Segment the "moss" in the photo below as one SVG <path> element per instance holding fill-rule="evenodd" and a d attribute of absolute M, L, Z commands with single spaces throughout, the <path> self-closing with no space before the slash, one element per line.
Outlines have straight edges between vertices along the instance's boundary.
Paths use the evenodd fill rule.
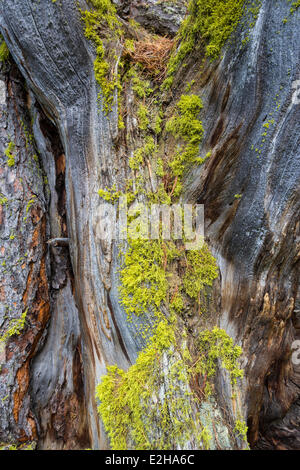
<path fill-rule="evenodd" d="M 195 364 L 191 365 L 191 358 L 187 349 L 181 349 L 181 358 L 174 359 L 174 346 L 176 342 L 175 323 L 161 320 L 157 326 L 156 331 L 145 350 L 140 353 L 135 364 L 126 372 L 116 366 L 109 367 L 106 375 L 96 389 L 96 397 L 100 403 L 98 409 L 111 442 L 112 450 L 140 449 L 147 450 L 165 450 L 174 448 L 174 443 L 184 448 L 188 441 L 195 440 L 200 448 L 209 449 L 212 437 L 206 428 L 201 425 L 199 413 L 192 414 L 192 404 L 196 399 L 193 393 L 189 391 L 189 383 L 193 375 L 200 373 L 205 377 L 211 378 L 215 375 L 220 359 L 224 368 L 228 370 L 234 382 L 237 377 L 241 377 L 242 372 L 237 365 L 237 359 L 241 352 L 226 333 L 216 327 L 211 331 L 204 331 L 199 339 L 202 346 L 199 359 Z M 167 372 L 162 365 L 163 355 L 167 355 L 171 365 Z M 168 386 L 164 386 L 167 380 Z M 164 393 L 160 393 L 163 387 Z M 243 429 L 239 426 L 239 432 Z"/>
<path fill-rule="evenodd" d="M 119 271 L 119 300 L 127 315 L 128 322 L 135 322 L 137 334 L 141 334 L 146 346 L 139 354 L 135 363 L 126 371 L 111 365 L 95 392 L 100 403 L 98 410 L 114 449 L 172 449 L 175 445 L 183 448 L 191 440 L 197 441 L 200 449 L 209 448 L 212 436 L 202 424 L 199 415 L 193 412 L 200 402 L 190 387 L 194 375 L 201 374 L 207 363 L 217 371 L 219 358 L 225 367 L 229 367 L 233 376 L 235 368 L 231 367 L 229 343 L 223 337 L 223 349 L 219 343 L 222 339 L 213 337 L 210 342 L 201 341 L 199 356 L 193 358 L 186 344 L 188 335 L 182 323 L 187 308 L 199 301 L 200 296 L 217 276 L 217 265 L 206 244 L 200 252 L 186 252 L 179 242 L 159 240 L 131 239 L 129 235 Z M 157 144 L 157 136 L 163 131 L 163 116 L 160 105 L 152 94 L 150 104 L 148 98 L 153 92 L 148 81 L 142 79 L 136 65 L 125 74 L 125 78 L 130 82 L 138 107 L 137 115 L 142 143 L 138 149 L 129 132 L 127 136 L 128 147 L 134 153 L 129 162 L 135 180 L 126 182 L 127 202 L 135 199 L 138 194 L 149 203 L 169 204 L 180 195 L 183 172 L 193 163 L 202 163 L 211 153 L 202 158 L 198 156 L 204 128 L 198 117 L 202 107 L 201 99 L 195 95 L 182 95 L 175 107 L 173 115 L 167 123 L 167 132 L 173 136 L 177 147 L 169 161 L 163 160 Z M 143 167 L 145 163 L 150 164 L 158 179 L 157 190 L 152 193 L 146 191 Z M 109 202 L 115 202 L 121 195 L 115 188 L 99 190 L 99 196 Z M 133 42 L 126 41 L 125 48 L 134 48 Z M 213 388 L 213 373 L 210 377 L 210 393 Z M 136 219 L 130 218 L 129 223 L 138 223 L 138 215 Z M 214 360 L 210 349 L 217 350 Z M 143 316 L 147 318 L 146 322 L 140 321 Z M 224 351 L 227 343 L 227 356 Z M 147 323 L 143 327 L 136 326 Z"/>
<path fill-rule="evenodd" d="M 189 93 L 190 92 L 192 88 L 195 83 L 195 80 L 190 81 L 192 82 L 187 82 L 185 89 L 185 93 Z"/>
<path fill-rule="evenodd" d="M 173 297 L 171 300 L 170 305 L 171 310 L 177 312 L 175 313 L 179 313 L 183 310 L 184 306 L 184 300 L 182 296 L 178 291 Z"/>
<path fill-rule="evenodd" d="M 7 158 L 7 164 L 9 167 L 13 167 L 15 164 L 15 156 L 14 152 L 15 150 L 15 146 L 14 142 L 9 142 L 9 143 L 4 153 L 6 153 L 5 154 Z"/>
<path fill-rule="evenodd" d="M 2 40 L 0 44 L 0 62 L 2 62 L 2 63 L 6 62 L 9 57 L 9 50 L 4 40 Z"/>
<path fill-rule="evenodd" d="M 7 205 L 8 201 L 8 198 L 6 197 L 1 193 L 0 194 L 0 206 Z"/>
<path fill-rule="evenodd" d="M 141 29 L 141 27 L 139 23 L 133 19 L 131 18 L 129 18 L 129 24 L 133 29 L 137 31 Z"/>
<path fill-rule="evenodd" d="M 149 195 L 149 200 L 150 198 L 151 203 L 158 204 L 164 204 L 169 205 L 172 203 L 172 199 L 170 195 L 167 192 L 165 188 L 163 183 L 160 183 L 158 186 L 157 190 Z"/>
<path fill-rule="evenodd" d="M 160 158 L 158 158 L 156 162 L 156 169 L 155 171 L 157 176 L 162 177 L 164 176 L 164 167 L 163 160 Z"/>
<path fill-rule="evenodd" d="M 205 450 L 209 450 L 211 442 L 212 437 L 210 433 L 206 427 L 202 430 L 200 437 L 203 443 Z"/>
<path fill-rule="evenodd" d="M 15 335 L 19 335 L 24 328 L 25 325 L 28 308 L 27 308 L 25 312 L 24 311 L 19 319 L 14 319 L 10 322 L 9 327 L 5 334 L 4 335 L 0 337 L 0 342 L 4 342 L 10 337 Z"/>
<path fill-rule="evenodd" d="M 241 440 L 248 444 L 247 438 L 247 434 L 248 428 L 244 420 L 238 419 L 237 421 L 236 419 L 234 431 Z"/>
<path fill-rule="evenodd" d="M 188 251 L 186 258 L 187 265 L 185 274 L 183 278 L 183 286 L 186 293 L 192 298 L 200 302 L 199 297 L 201 292 L 205 286 L 212 286 L 213 281 L 218 277 L 218 271 L 216 261 L 205 243 L 201 249 Z"/>
<path fill-rule="evenodd" d="M 161 134 L 162 130 L 163 116 L 163 112 L 160 111 L 155 117 L 154 122 L 153 129 L 155 134 L 157 135 Z"/>
<path fill-rule="evenodd" d="M 119 76 L 114 73 L 111 69 L 112 58 L 107 61 L 103 39 L 100 36 L 99 29 L 100 25 L 105 36 L 105 29 L 110 36 L 111 41 L 117 41 L 121 34 L 121 25 L 117 18 L 115 6 L 111 2 L 110 0 L 90 0 L 95 10 L 89 11 L 82 11 L 81 9 L 82 19 L 85 24 L 85 36 L 92 41 L 96 48 L 96 58 L 94 64 L 94 71 L 96 80 L 100 86 L 104 100 L 104 109 L 107 114 L 110 111 L 112 106 L 114 95 L 114 90 L 121 88 Z"/>
<path fill-rule="evenodd" d="M 121 115 L 122 114 L 119 114 L 118 121 L 118 129 L 121 130 L 125 129 L 125 124 L 123 119 Z"/>
<path fill-rule="evenodd" d="M 142 332 L 148 339 L 147 347 L 140 353 L 135 364 L 126 372 L 115 366 L 110 367 L 96 390 L 96 397 L 100 402 L 98 410 L 111 441 L 112 449 L 173 449 L 174 443 L 183 447 L 192 439 L 197 440 L 199 448 L 209 448 L 211 437 L 206 428 L 202 426 L 200 417 L 191 410 L 198 400 L 188 387 L 193 377 L 199 373 L 212 379 L 217 370 L 219 360 L 229 372 L 233 386 L 241 375 L 236 362 L 241 349 L 234 346 L 233 342 L 223 330 L 204 331 L 199 338 L 199 359 L 194 362 L 186 346 L 180 346 L 177 336 L 184 340 L 187 335 L 177 324 L 175 313 L 180 313 L 184 307 L 184 299 L 181 292 L 185 291 L 193 297 L 198 298 L 197 290 L 211 284 L 217 273 L 215 261 L 205 245 L 200 253 L 192 252 L 187 254 L 187 266 L 184 280 L 170 300 L 170 314 L 167 318 L 163 312 L 171 291 L 172 262 L 180 259 L 183 255 L 173 242 L 142 240 L 130 240 L 120 271 L 120 299 L 130 322 L 147 312 L 152 314 L 153 322 L 152 331 L 153 335 L 149 340 L 149 331 Z M 169 371 L 162 367 L 163 355 L 169 355 Z M 206 386 L 206 393 L 211 393 L 212 385 Z M 164 385 L 164 394 L 160 393 Z"/>
<path fill-rule="evenodd" d="M 17 446 L 12 444 L 5 444 L 1 443 L 1 445 L 0 450 L 4 450 L 13 451 L 18 450 Z"/>
<path fill-rule="evenodd" d="M 5 450 L 8 451 L 23 450 L 24 451 L 35 450 L 36 446 L 37 445 L 34 442 L 30 443 L 19 444 L 0 443 L 0 450 L 5 451 Z"/>
<path fill-rule="evenodd" d="M 114 203 L 120 198 L 121 194 L 120 192 L 116 190 L 116 186 L 114 185 L 112 188 L 108 189 L 99 189 L 98 192 L 99 197 L 100 197 L 107 202 Z"/>
<path fill-rule="evenodd" d="M 292 1 L 294 0 L 289 0 L 290 2 L 293 1 L 290 11 L 293 14 L 300 6 L 300 0 Z"/>
<path fill-rule="evenodd" d="M 219 360 L 221 361 L 222 367 L 228 371 L 230 376 L 232 386 L 236 385 L 238 378 L 243 378 L 243 371 L 238 364 L 238 358 L 242 355 L 242 350 L 239 346 L 235 346 L 232 340 L 224 330 L 214 327 L 213 330 L 206 330 L 200 333 L 198 340 L 199 361 L 197 365 L 197 369 L 201 374 L 209 379 L 215 376 L 217 369 Z M 208 380 L 206 391 L 207 395 L 211 393 L 211 386 Z"/>
<path fill-rule="evenodd" d="M 132 170 L 138 170 L 144 162 L 145 158 L 149 158 L 154 155 L 154 154 L 157 150 L 157 147 L 152 136 L 148 136 L 145 138 L 145 142 L 144 146 L 136 150 L 133 157 L 131 157 L 129 161 L 129 165 Z"/>
<path fill-rule="evenodd" d="M 139 129 L 143 131 L 146 131 L 149 125 L 148 111 L 147 107 L 142 104 L 141 103 L 137 112 L 138 121 Z"/>
<path fill-rule="evenodd" d="M 126 190 L 124 194 L 123 192 L 121 196 L 126 197 L 127 206 L 130 206 L 134 201 L 138 195 L 138 190 L 134 190 L 133 187 L 133 181 L 132 179 L 128 179 L 126 182 Z"/>
<path fill-rule="evenodd" d="M 191 408 L 192 395 L 188 388 L 189 374 L 183 360 L 178 358 L 173 361 L 167 372 L 162 365 L 163 355 L 172 356 L 175 340 L 174 323 L 163 320 L 157 325 L 156 331 L 145 350 L 140 353 L 135 364 L 126 372 L 114 366 L 108 368 L 108 373 L 97 387 L 96 396 L 100 402 L 98 410 L 111 441 L 112 450 L 124 450 L 128 449 L 143 450 L 165 450 L 174 448 L 174 443 L 184 448 L 190 440 L 198 441 L 199 448 L 208 448 L 211 437 L 206 428 L 202 428 L 200 423 L 194 421 Z M 164 387 L 167 380 L 170 387 Z"/>
<path fill-rule="evenodd" d="M 134 40 L 126 39 L 124 45 L 125 49 L 131 52 L 133 52 L 135 48 L 135 42 Z"/>
<path fill-rule="evenodd" d="M 188 7 L 189 15 L 182 23 L 176 38 L 179 46 L 174 52 L 169 61 L 167 71 L 167 75 L 163 85 L 163 89 L 169 89 L 173 82 L 174 75 L 186 56 L 194 50 L 198 43 L 204 43 L 206 55 L 212 59 L 216 59 L 220 54 L 222 48 L 233 32 L 235 30 L 245 11 L 245 7 L 248 7 L 249 11 L 254 19 L 257 14 L 257 4 L 260 5 L 260 1 L 232 0 L 191 0 Z M 253 28 L 254 21 L 250 23 Z"/>
<path fill-rule="evenodd" d="M 139 316 L 150 310 L 156 315 L 160 317 L 160 309 L 162 302 L 166 299 L 168 284 L 165 271 L 163 265 L 164 253 L 162 243 L 158 241 L 146 240 L 130 240 L 129 245 L 120 273 L 120 279 L 121 283 L 120 290 L 120 295 L 121 303 L 124 307 L 129 319 L 134 315 Z"/>
<path fill-rule="evenodd" d="M 139 77 L 137 71 L 132 67 L 129 71 L 127 75 L 131 79 L 132 85 L 132 89 L 136 96 L 141 99 L 145 100 L 146 98 L 147 97 L 153 93 L 153 90 L 150 85 L 150 81 L 148 80 L 144 80 Z"/>
<path fill-rule="evenodd" d="M 196 163 L 200 164 L 201 165 L 205 163 L 211 156 L 211 151 L 210 151 L 203 157 L 198 157 L 195 159 Z"/>
<path fill-rule="evenodd" d="M 155 436 L 153 432 L 153 425 L 155 414 L 162 430 L 166 429 L 166 425 L 168 421 L 168 411 L 164 405 L 160 403 L 162 410 L 161 416 L 153 407 L 149 414 L 149 403 L 155 393 L 155 399 L 161 402 L 160 398 L 156 393 L 163 384 L 163 372 L 160 366 L 160 360 L 163 353 L 169 349 L 174 342 L 174 330 L 163 320 L 158 326 L 156 333 L 151 340 L 149 345 L 139 356 L 135 364 L 126 372 L 114 366 L 108 368 L 108 372 L 96 389 L 96 397 L 101 401 L 98 409 L 111 442 L 112 449 L 125 450 L 129 448 L 144 449 L 168 448 L 166 441 L 171 438 L 163 431 L 161 436 Z"/>
<path fill-rule="evenodd" d="M 181 177 L 185 171 L 186 167 L 197 161 L 199 150 L 199 146 L 201 142 L 203 134 L 203 128 L 202 123 L 198 118 L 199 113 L 202 108 L 202 100 L 196 95 L 182 95 L 180 99 L 176 105 L 174 114 L 167 123 L 166 128 L 167 132 L 171 133 L 177 140 L 183 142 L 184 146 L 177 151 L 169 163 L 171 169 L 174 177 Z"/>

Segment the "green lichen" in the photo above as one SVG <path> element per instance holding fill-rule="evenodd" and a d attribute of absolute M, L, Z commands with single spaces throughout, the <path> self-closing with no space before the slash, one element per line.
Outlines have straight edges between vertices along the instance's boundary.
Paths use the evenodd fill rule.
<path fill-rule="evenodd" d="M 14 154 L 15 148 L 15 143 L 11 141 L 8 145 L 4 153 L 6 153 L 5 154 L 7 158 L 7 163 L 8 167 L 13 167 L 15 164 L 15 152 Z"/>
<path fill-rule="evenodd" d="M 26 215 L 23 219 L 24 223 L 25 222 L 27 221 L 29 212 L 31 208 L 34 204 L 36 201 L 36 196 L 33 196 L 28 202 L 26 206 Z"/>
<path fill-rule="evenodd" d="M 10 323 L 8 328 L 4 335 L 0 337 L 0 342 L 4 342 L 9 338 L 15 335 L 19 335 L 22 331 L 24 328 L 26 322 L 26 318 L 28 311 L 28 307 L 25 312 L 24 311 L 19 319 L 13 319 Z"/>

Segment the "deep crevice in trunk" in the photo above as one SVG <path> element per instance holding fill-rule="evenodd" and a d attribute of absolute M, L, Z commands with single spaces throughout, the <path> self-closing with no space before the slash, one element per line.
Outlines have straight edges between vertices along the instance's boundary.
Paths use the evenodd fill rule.
<path fill-rule="evenodd" d="M 51 316 L 44 345 L 33 362 L 32 369 L 31 397 L 34 411 L 38 421 L 39 433 L 38 449 L 45 449 L 53 448 L 60 449 L 89 448 L 90 444 L 89 432 L 86 421 L 86 410 L 84 384 L 84 374 L 82 360 L 82 347 L 77 308 L 74 296 L 74 278 L 68 246 L 55 246 L 49 245 L 50 263 L 50 290 Z M 68 238 L 66 205 L 65 170 L 65 153 L 56 127 L 46 116 L 39 105 L 35 103 L 40 133 L 38 139 L 43 136 L 47 155 L 42 155 L 42 160 L 47 159 L 47 166 L 46 170 L 50 192 L 49 197 L 49 238 Z M 54 366 L 44 382 L 42 366 L 49 367 L 49 361 L 57 365 L 58 371 Z M 53 355 L 59 356 L 53 359 Z M 45 392 L 47 397 L 45 401 Z"/>

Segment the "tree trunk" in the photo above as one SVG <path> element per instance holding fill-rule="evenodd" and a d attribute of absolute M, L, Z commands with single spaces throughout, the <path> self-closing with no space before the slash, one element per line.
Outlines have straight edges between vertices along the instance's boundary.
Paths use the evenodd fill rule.
<path fill-rule="evenodd" d="M 114 188 L 125 192 L 126 181 L 134 176 L 128 160 L 144 139 L 137 115 L 137 99 L 121 68 L 122 92 L 115 89 L 111 112 L 106 113 L 94 72 L 95 48 L 85 35 L 85 28 L 77 3 L 72 0 L 46 1 L 2 0 L 0 8 L 0 29 L 13 57 L 1 67 L 1 93 L 0 232 L 0 327 L 2 336 L 22 313 L 27 312 L 23 331 L 0 342 L 0 442 L 27 445 L 34 442 L 39 449 L 108 449 L 111 444 L 97 411 L 96 388 L 106 374 L 108 364 L 128 371 L 148 344 L 139 331 L 153 322 L 147 313 L 130 323 L 120 299 L 120 260 L 118 243 L 104 241 L 99 234 L 101 222 L 99 188 Z M 262 0 L 253 28 L 248 31 L 249 40 L 242 44 L 243 26 L 239 25 L 219 58 L 213 61 L 206 57 L 203 46 L 193 49 L 179 66 L 170 91 L 158 92 L 166 121 L 175 113 L 176 105 L 189 84 L 193 94 L 201 97 L 203 105 L 200 115 L 204 130 L 198 157 L 211 154 L 203 163 L 189 167 L 184 175 L 182 197 L 183 202 L 204 204 L 206 239 L 219 266 L 219 275 L 205 300 L 205 314 L 200 316 L 193 306 L 188 316 L 179 316 L 178 323 L 187 327 L 190 350 L 197 357 L 195 342 L 200 332 L 218 326 L 226 331 L 243 350 L 242 363 L 245 372 L 236 394 L 232 395 L 229 375 L 220 366 L 214 381 L 214 396 L 200 404 L 200 414 L 209 409 L 210 448 L 245 448 L 245 442 L 234 430 L 236 421 L 247 420 L 249 446 L 259 449 L 296 449 L 300 447 L 299 407 L 300 367 L 292 358 L 294 340 L 299 339 L 299 221 L 299 100 L 297 93 L 299 70 L 296 54 L 299 49 L 299 10 L 290 13 L 291 4 L 285 0 L 276 3 Z M 185 12 L 184 1 L 161 14 L 160 3 L 152 0 L 146 10 L 136 2 L 116 3 L 123 27 L 129 37 L 143 41 L 147 34 L 173 37 Z M 152 159 L 143 167 L 144 185 L 148 192 L 159 188 Z M 174 150 L 174 137 L 163 128 L 156 141 L 161 152 L 167 154 Z M 124 58 L 123 39 L 105 43 L 117 67 Z M 143 27 L 135 34 L 129 19 L 135 18 Z M 166 383 L 176 354 L 166 361 Z M 15 164 L 8 165 L 7 149 L 10 142 Z M 123 110 L 125 129 L 118 128 L 120 106 Z M 79 0 L 82 11 L 91 7 L 83 0 Z M 198 444 L 190 439 L 189 448 L 198 448 Z M 173 448 L 181 447 L 174 437 Z M 191 403 L 191 414 L 198 417 Z M 156 85 L 152 75 L 151 87 Z"/>

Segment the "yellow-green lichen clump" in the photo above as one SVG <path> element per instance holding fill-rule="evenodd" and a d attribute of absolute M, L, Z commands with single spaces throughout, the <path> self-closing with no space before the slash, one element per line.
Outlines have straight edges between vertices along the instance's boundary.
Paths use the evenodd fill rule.
<path fill-rule="evenodd" d="M 25 326 L 28 309 L 26 309 L 26 311 L 22 313 L 21 317 L 18 319 L 14 319 L 10 322 L 9 327 L 3 336 L 0 337 L 0 342 L 4 342 L 9 338 L 14 335 L 18 335 L 21 333 Z"/>
<path fill-rule="evenodd" d="M 10 141 L 7 147 L 4 152 L 7 158 L 7 164 L 9 167 L 13 167 L 15 164 L 15 143 Z"/>

